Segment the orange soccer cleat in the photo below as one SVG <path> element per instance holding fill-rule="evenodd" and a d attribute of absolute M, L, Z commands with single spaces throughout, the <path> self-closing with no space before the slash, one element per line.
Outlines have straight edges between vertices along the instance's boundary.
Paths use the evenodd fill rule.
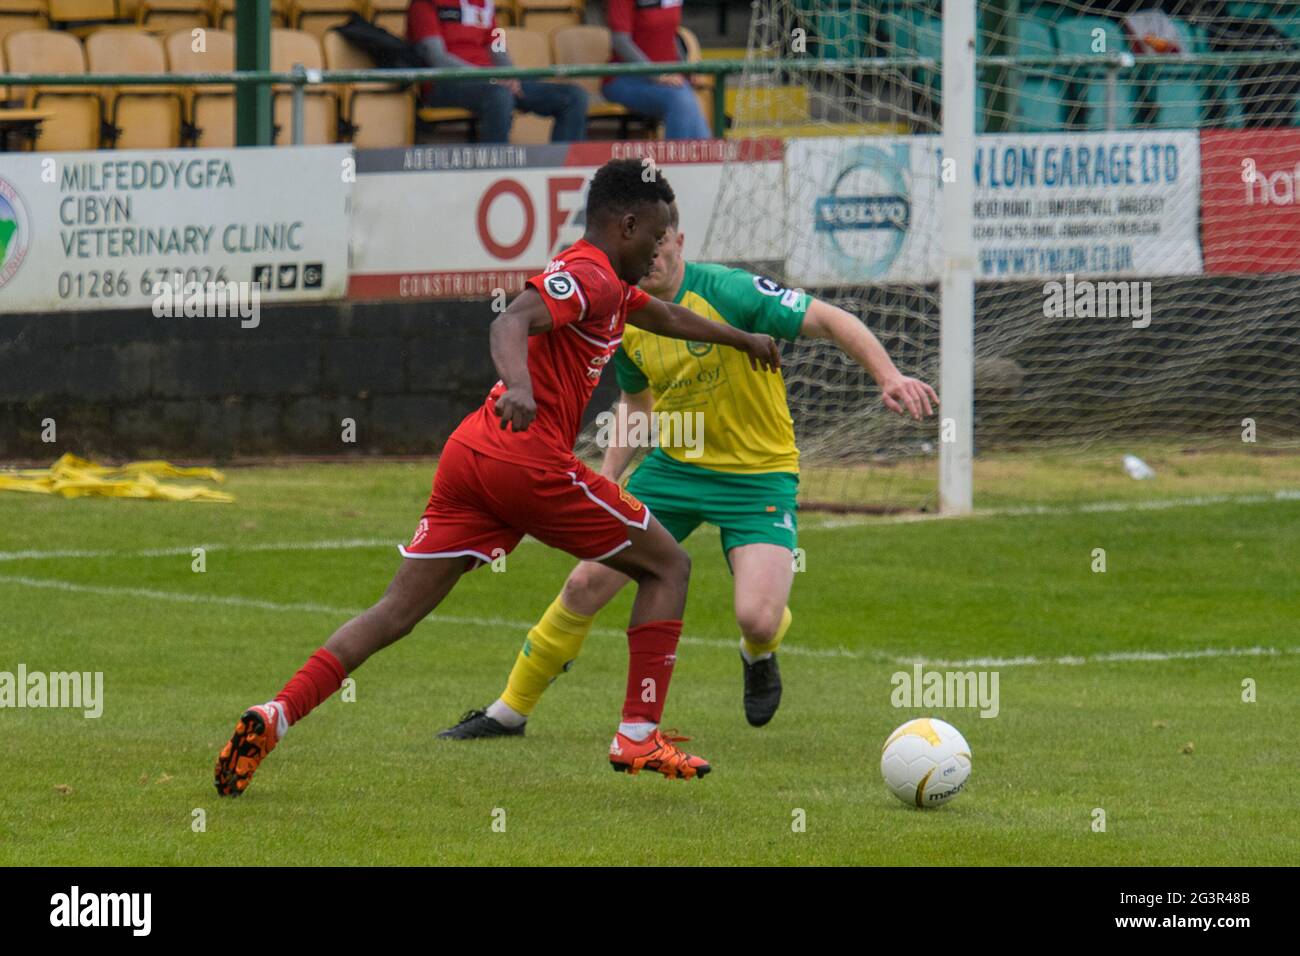
<path fill-rule="evenodd" d="M 609 751 L 610 764 L 615 771 L 637 774 L 643 769 L 654 770 L 671 779 L 686 779 L 705 776 L 711 769 L 710 764 L 703 758 L 689 754 L 676 747 L 674 743 L 688 741 L 689 737 L 677 736 L 675 731 L 669 731 L 667 737 L 656 728 L 644 741 L 636 741 L 620 733 L 616 733 Z"/>
<path fill-rule="evenodd" d="M 262 761 L 274 748 L 278 742 L 277 715 L 270 709 L 264 706 L 256 706 L 243 713 L 230 740 L 223 748 L 216 760 L 214 771 L 214 783 L 220 796 L 240 796 L 248 786 L 254 773 Z"/>

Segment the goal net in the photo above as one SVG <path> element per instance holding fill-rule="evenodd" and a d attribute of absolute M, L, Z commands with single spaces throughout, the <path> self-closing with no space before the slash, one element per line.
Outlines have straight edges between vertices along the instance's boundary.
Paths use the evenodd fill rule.
<path fill-rule="evenodd" d="M 1035 451 L 1114 457 L 1162 443 L 1178 447 L 1294 447 L 1300 435 L 1300 131 L 1298 124 L 1300 3 L 1186 3 L 1156 15 L 1127 12 L 1138 3 L 981 1 L 977 9 L 976 115 L 953 118 L 975 133 L 975 170 L 945 170 L 942 154 L 942 21 L 938 2 L 862 2 L 858 0 L 759 0 L 754 4 L 745 75 L 733 83 L 729 137 L 784 139 L 783 188 L 755 192 L 744 175 L 727 175 L 709 220 L 703 259 L 749 266 L 839 305 L 866 320 L 904 372 L 938 385 L 944 233 L 940 197 L 957 176 L 973 177 L 975 298 L 974 427 L 976 458 Z M 857 510 L 934 508 L 941 418 L 918 423 L 887 413 L 869 376 L 829 343 L 803 342 L 786 348 L 790 403 L 803 456 L 803 499 Z M 736 261 L 744 238 L 776 222 L 787 243 L 779 262 Z"/>

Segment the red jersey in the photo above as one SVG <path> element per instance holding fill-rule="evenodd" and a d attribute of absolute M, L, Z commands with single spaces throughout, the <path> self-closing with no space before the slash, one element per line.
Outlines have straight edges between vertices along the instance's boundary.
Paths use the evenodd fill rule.
<path fill-rule="evenodd" d="M 411 0 L 407 18 L 407 40 L 414 44 L 430 37 L 441 36 L 449 52 L 474 65 L 481 66 L 492 65 L 489 48 L 496 22 L 494 0 Z"/>
<path fill-rule="evenodd" d="M 525 432 L 514 432 L 510 426 L 503 430 L 494 409 L 497 398 L 506 391 L 505 383 L 498 381 L 481 407 L 466 417 L 450 437 L 490 457 L 539 467 L 569 466 L 575 459 L 573 451 L 585 409 L 605 367 L 620 344 L 627 312 L 635 312 L 649 302 L 649 294 L 620 280 L 604 252 L 582 238 L 556 257 L 543 273 L 526 280 L 544 300 L 554 322 L 550 332 L 529 336 L 527 363 L 538 414 Z"/>
<path fill-rule="evenodd" d="M 682 0 L 607 0 L 607 23 L 611 33 L 630 33 L 634 43 L 652 62 L 675 62 L 681 60 L 676 45 L 676 33 L 681 21 Z"/>

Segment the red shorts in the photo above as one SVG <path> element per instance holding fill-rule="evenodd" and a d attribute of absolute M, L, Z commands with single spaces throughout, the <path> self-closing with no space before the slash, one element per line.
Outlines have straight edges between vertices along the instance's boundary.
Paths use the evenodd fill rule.
<path fill-rule="evenodd" d="M 511 552 L 525 534 L 583 560 L 602 560 L 630 546 L 627 527 L 647 529 L 651 515 L 645 505 L 615 483 L 603 477 L 576 459 L 566 468 L 541 468 L 491 458 L 453 439 L 447 442 L 437 465 L 430 499 L 410 545 L 398 549 L 407 558 L 473 557 L 483 564 Z"/>

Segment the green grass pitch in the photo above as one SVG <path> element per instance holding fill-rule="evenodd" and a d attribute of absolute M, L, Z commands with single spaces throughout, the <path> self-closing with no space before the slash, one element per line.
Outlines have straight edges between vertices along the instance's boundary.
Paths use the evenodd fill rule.
<path fill-rule="evenodd" d="M 687 541 L 695 563 L 683 643 L 664 719 L 715 765 L 707 780 L 684 782 L 612 773 L 604 757 L 623 695 L 628 592 L 603 613 L 582 657 L 545 697 L 522 741 L 435 742 L 434 733 L 498 694 L 525 630 L 556 593 L 572 559 L 525 541 L 500 574 L 482 568 L 468 576 L 432 618 L 356 672 L 355 702 L 333 698 L 291 731 L 240 800 L 219 800 L 212 786 L 211 763 L 243 707 L 266 700 L 351 612 L 374 602 L 388 582 L 428 495 L 430 463 L 234 469 L 227 484 L 234 506 L 0 496 L 0 671 L 103 671 L 105 704 L 98 720 L 68 710 L 0 709 L 6 779 L 0 809 L 0 864 L 254 865 L 261 864 L 1287 864 L 1299 859 L 1300 597 L 1300 500 L 1265 496 L 1150 510 L 1071 510 L 957 520 L 889 521 L 802 516 L 807 569 L 794 580 L 794 624 L 781 656 L 786 698 L 773 724 L 755 731 L 743 719 L 729 578 L 714 531 Z M 1001 713 L 986 720 L 972 710 L 929 710 L 960 728 L 973 748 L 973 773 L 965 794 L 943 809 L 916 812 L 889 795 L 879 777 L 879 747 L 894 726 L 928 711 L 892 707 L 890 676 L 918 655 L 944 668 L 997 670 Z M 1058 504 L 1089 496 L 1086 473 L 1076 487 L 1057 481 Z M 1132 483 L 1127 498 L 1160 497 L 1158 483 Z M 204 574 L 190 569 L 195 546 L 209 546 Z M 1276 487 L 1277 473 L 1252 485 L 1230 482 L 1231 491 Z M 1093 548 L 1106 549 L 1106 573 L 1091 571 Z M 1242 701 L 1245 679 L 1254 680 L 1257 701 Z M 1105 811 L 1105 832 L 1094 831 L 1095 809 Z M 1015 504 L 1006 484 L 998 504 Z"/>

